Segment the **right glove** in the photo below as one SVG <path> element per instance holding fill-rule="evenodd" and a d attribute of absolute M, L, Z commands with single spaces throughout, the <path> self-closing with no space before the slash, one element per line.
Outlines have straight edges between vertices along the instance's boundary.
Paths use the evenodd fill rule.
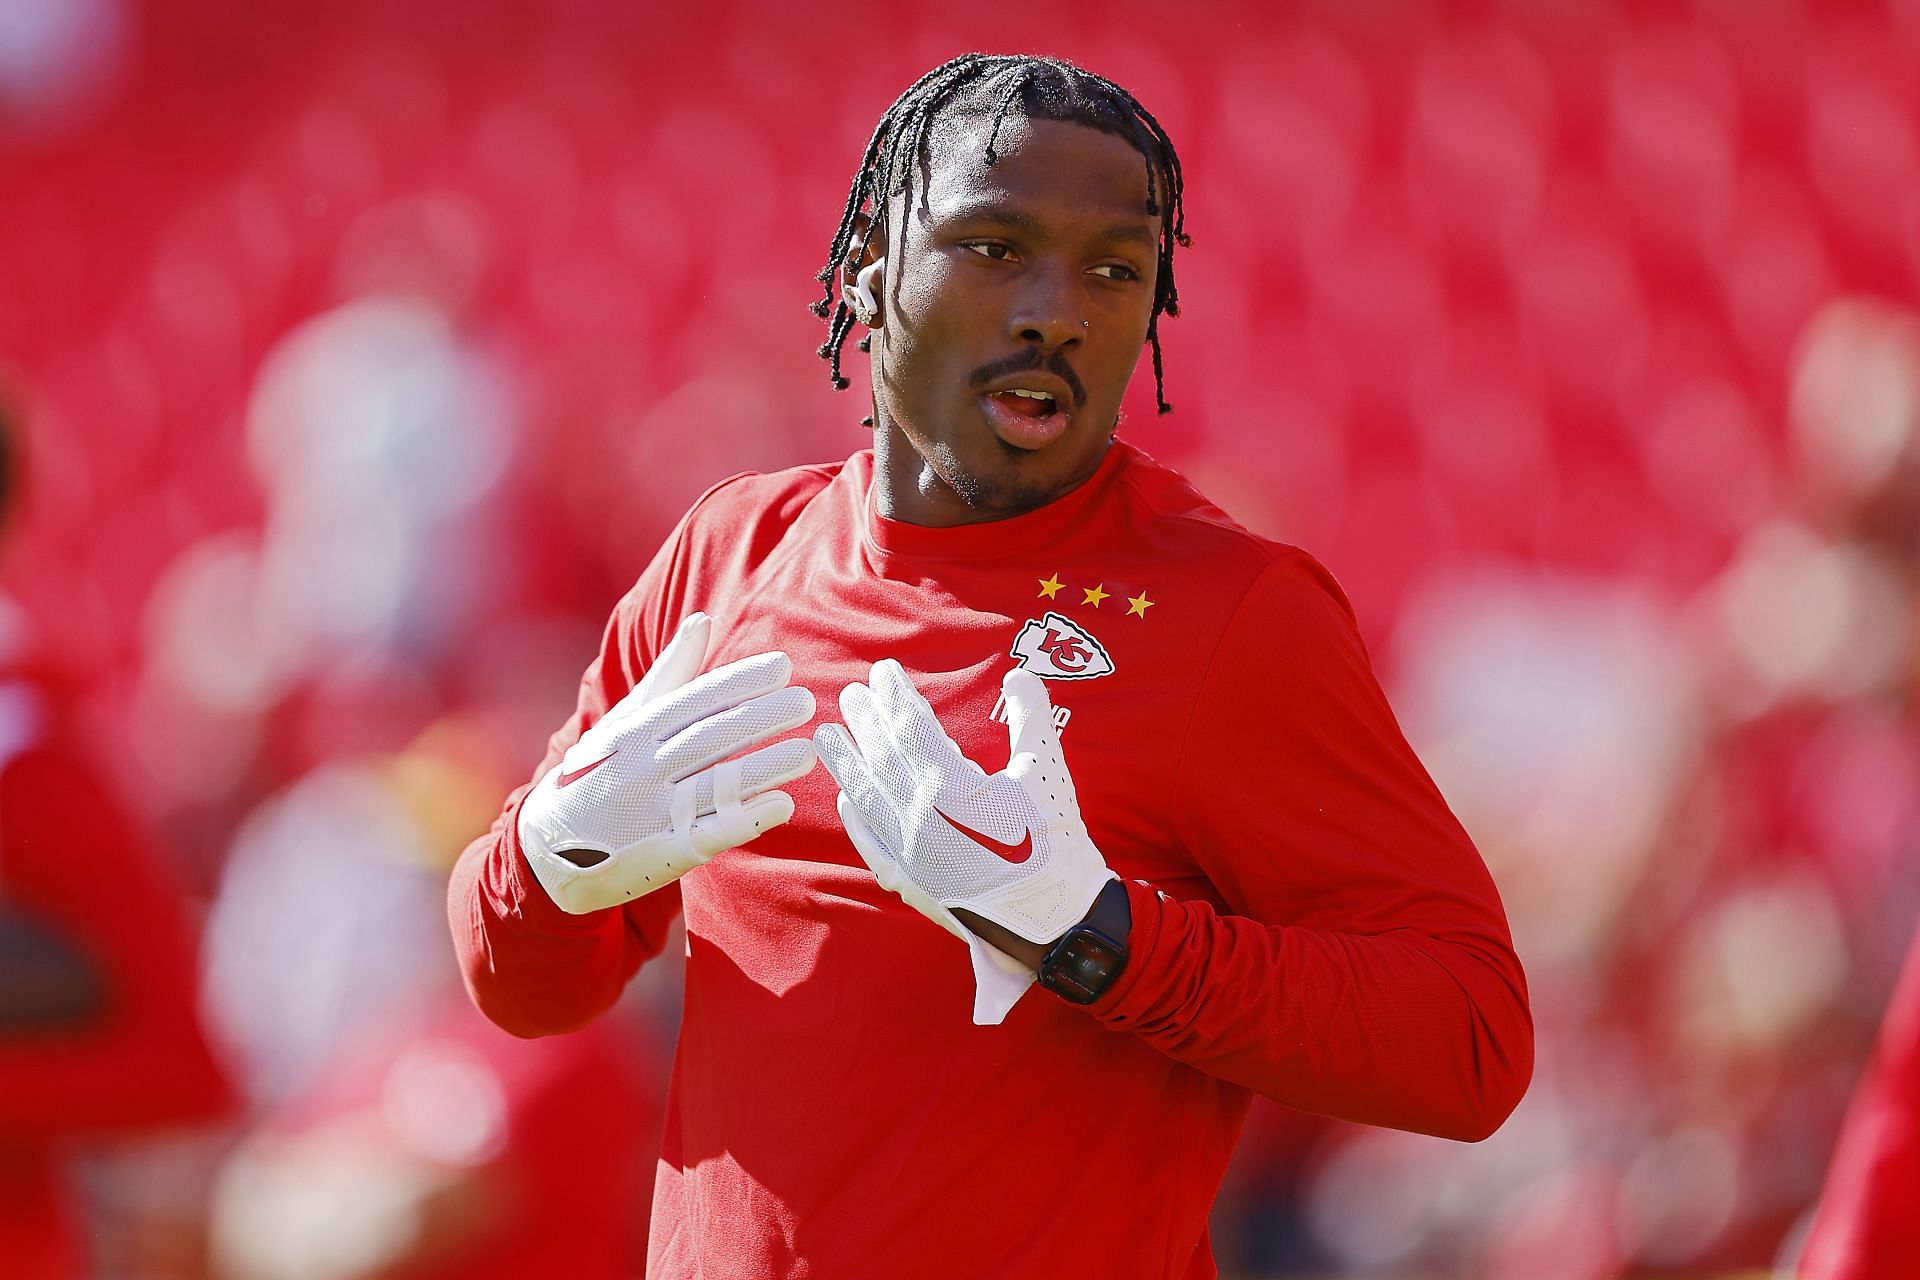
<path fill-rule="evenodd" d="M 776 788 L 809 772 L 816 759 L 807 739 L 784 740 L 733 761 L 724 758 L 811 720 L 816 705 L 809 689 L 790 686 L 791 662 L 782 652 L 760 653 L 698 676 L 708 650 L 712 622 L 703 612 L 689 614 L 640 682 L 579 739 L 530 792 L 520 811 L 517 829 L 527 862 L 552 900 L 568 913 L 581 914 L 619 905 L 662 887 L 717 855 L 787 821 L 794 811 L 791 797 Z"/>

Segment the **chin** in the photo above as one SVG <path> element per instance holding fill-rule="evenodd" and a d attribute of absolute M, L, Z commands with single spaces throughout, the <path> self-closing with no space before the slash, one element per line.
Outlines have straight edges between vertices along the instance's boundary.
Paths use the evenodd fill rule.
<path fill-rule="evenodd" d="M 1039 508 L 1054 500 L 1072 486 L 1061 477 L 1038 478 L 1019 475 L 1016 470 L 1022 458 L 1031 458 L 1035 455 L 1001 445 L 1010 456 L 1005 461 L 1005 468 L 996 474 L 956 475 L 954 489 L 968 506 L 974 510 L 1002 515 L 1017 515 Z"/>
<path fill-rule="evenodd" d="M 1042 450 L 1025 450 L 1006 443 L 990 432 L 966 442 L 966 449 L 956 448 L 954 441 L 918 440 L 915 432 L 901 431 L 925 465 L 920 484 L 926 497 L 935 497 L 927 486 L 934 479 L 980 519 L 1002 518 L 1030 512 L 1062 496 L 1098 464 L 1097 456 L 1082 469 L 1066 465 L 1066 455 L 1076 452 L 1071 433 Z"/>

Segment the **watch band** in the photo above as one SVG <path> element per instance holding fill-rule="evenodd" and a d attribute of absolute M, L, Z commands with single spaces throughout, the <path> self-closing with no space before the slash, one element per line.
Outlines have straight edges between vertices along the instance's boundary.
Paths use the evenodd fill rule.
<path fill-rule="evenodd" d="M 1123 972 L 1129 958 L 1128 941 L 1131 929 L 1131 907 L 1125 882 L 1114 878 L 1104 886 L 1087 916 L 1053 944 L 1039 964 L 1038 982 L 1073 1003 L 1090 1004 L 1098 1000 Z"/>

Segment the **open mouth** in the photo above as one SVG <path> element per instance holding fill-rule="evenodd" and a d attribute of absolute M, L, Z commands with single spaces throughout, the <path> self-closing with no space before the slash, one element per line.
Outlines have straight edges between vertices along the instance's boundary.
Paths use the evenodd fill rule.
<path fill-rule="evenodd" d="M 1025 389 L 1013 389 L 990 394 L 990 398 L 1010 412 L 1026 418 L 1044 419 L 1058 412 L 1058 406 L 1054 396 L 1049 393 Z"/>
<path fill-rule="evenodd" d="M 1012 448 L 1029 451 L 1041 449 L 1057 440 L 1066 430 L 1069 416 L 1052 393 L 1025 388 L 1014 388 L 984 394 L 980 399 L 992 429 L 1002 442 Z"/>

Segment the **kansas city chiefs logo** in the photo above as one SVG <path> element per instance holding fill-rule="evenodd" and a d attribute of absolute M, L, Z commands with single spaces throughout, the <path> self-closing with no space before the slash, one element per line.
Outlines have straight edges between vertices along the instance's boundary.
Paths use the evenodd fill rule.
<path fill-rule="evenodd" d="M 1048 612 L 1042 620 L 1028 620 L 1014 641 L 1010 653 L 1019 660 L 1022 667 L 1044 678 L 1060 680 L 1094 678 L 1112 673 L 1115 665 L 1104 646 L 1081 626 L 1058 613 Z"/>

